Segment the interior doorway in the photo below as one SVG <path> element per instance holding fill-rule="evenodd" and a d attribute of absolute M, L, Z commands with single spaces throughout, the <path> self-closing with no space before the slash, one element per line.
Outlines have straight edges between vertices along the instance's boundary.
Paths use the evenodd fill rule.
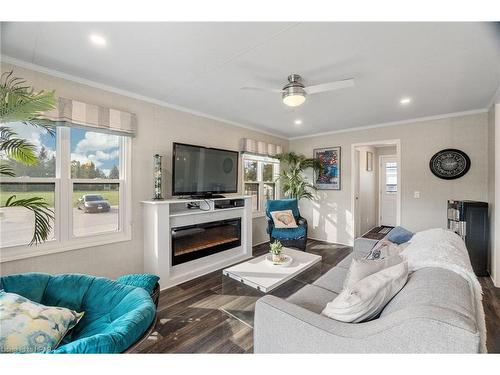
<path fill-rule="evenodd" d="M 397 226 L 397 193 L 398 189 L 397 178 L 399 169 L 396 155 L 379 155 L 379 182 L 378 193 L 379 197 L 378 212 L 379 219 L 378 221 L 378 225 L 391 226 Z"/>
<path fill-rule="evenodd" d="M 382 225 L 393 226 L 400 225 L 401 215 L 401 205 L 400 140 L 386 140 L 382 141 L 353 144 L 351 156 L 353 161 L 351 170 L 352 198 L 351 196 L 353 223 L 353 238 L 359 237 L 374 227 Z"/>

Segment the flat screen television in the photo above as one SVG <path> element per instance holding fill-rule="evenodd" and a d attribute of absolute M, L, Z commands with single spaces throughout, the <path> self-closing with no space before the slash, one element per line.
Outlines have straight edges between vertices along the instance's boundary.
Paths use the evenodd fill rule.
<path fill-rule="evenodd" d="M 238 188 L 238 152 L 234 151 L 199 146 L 179 143 L 173 143 L 172 192 L 173 196 L 190 196 L 203 198 L 208 197 L 221 197 L 220 193 L 236 193 Z"/>

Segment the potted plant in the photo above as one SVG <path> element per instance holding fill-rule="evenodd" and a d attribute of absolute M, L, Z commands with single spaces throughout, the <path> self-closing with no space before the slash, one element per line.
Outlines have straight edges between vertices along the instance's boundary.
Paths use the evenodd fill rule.
<path fill-rule="evenodd" d="M 282 170 L 278 178 L 283 194 L 288 198 L 295 198 L 299 200 L 303 198 L 312 200 L 314 197 L 313 193 L 316 189 L 313 184 L 308 181 L 303 172 L 307 169 L 311 168 L 316 171 L 321 170 L 321 164 L 318 159 L 307 158 L 301 154 L 297 154 L 292 152 L 277 155 L 276 157 L 282 164 Z"/>
<path fill-rule="evenodd" d="M 272 255 L 272 261 L 278 263 L 282 261 L 282 255 L 283 245 L 277 240 L 270 244 L 270 252 Z"/>
<path fill-rule="evenodd" d="M 42 118 L 41 113 L 55 108 L 56 101 L 54 91 L 37 91 L 27 85 L 25 80 L 13 76 L 13 71 L 2 73 L 0 80 L 0 154 L 25 165 L 31 166 L 40 163 L 36 145 L 18 135 L 8 124 L 16 122 L 20 122 L 27 126 L 43 129 L 53 136 L 55 135 L 55 129 L 52 123 Z M 34 232 L 30 245 L 46 241 L 50 233 L 54 217 L 54 213 L 45 200 L 39 197 L 33 197 L 25 199 L 16 199 L 16 195 L 11 195 L 0 207 L 14 209 L 20 208 L 30 210 L 34 215 Z M 0 158 L 0 176 L 15 177 L 15 173 L 8 161 Z"/>

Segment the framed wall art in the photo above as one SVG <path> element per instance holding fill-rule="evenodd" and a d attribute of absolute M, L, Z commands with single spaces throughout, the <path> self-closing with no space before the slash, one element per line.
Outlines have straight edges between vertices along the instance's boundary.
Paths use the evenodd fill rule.
<path fill-rule="evenodd" d="M 315 172 L 314 181 L 314 186 L 320 190 L 341 190 L 341 146 L 333 147 L 317 149 L 313 149 L 314 158 L 320 161 L 322 167 L 319 171 Z"/>

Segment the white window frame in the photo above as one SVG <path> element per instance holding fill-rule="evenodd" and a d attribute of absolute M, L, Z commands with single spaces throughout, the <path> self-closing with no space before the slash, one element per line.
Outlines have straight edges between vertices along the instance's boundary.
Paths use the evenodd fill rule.
<path fill-rule="evenodd" d="M 61 126 L 56 128 L 56 153 L 56 176 L 51 178 L 13 177 L 2 177 L 1 183 L 55 183 L 54 198 L 54 229 L 55 239 L 36 245 L 19 245 L 0 248 L 0 263 L 62 252 L 132 240 L 131 220 L 132 214 L 131 205 L 131 137 L 122 135 L 120 143 L 120 153 L 119 180 L 99 179 L 71 179 L 71 165 L 70 134 L 71 128 Z M 74 236 L 72 225 L 73 218 L 72 197 L 72 187 L 73 183 L 119 183 L 120 202 L 119 207 L 119 226 L 118 231 L 93 234 L 86 236 Z M 88 129 L 99 133 L 99 130 Z"/>
<path fill-rule="evenodd" d="M 273 163 L 273 175 L 275 187 L 275 199 L 280 199 L 280 187 L 278 179 L 280 171 L 280 164 L 279 160 L 274 158 L 260 155 L 248 154 L 243 154 L 242 161 L 242 185 L 243 193 L 245 190 L 245 184 L 258 184 L 258 198 L 259 196 L 258 205 L 259 209 L 252 212 L 253 217 L 261 217 L 266 215 L 265 211 L 266 201 L 264 194 L 264 185 L 270 181 L 263 181 L 263 164 Z M 257 162 L 257 181 L 245 181 L 245 161 L 252 161 Z"/>

